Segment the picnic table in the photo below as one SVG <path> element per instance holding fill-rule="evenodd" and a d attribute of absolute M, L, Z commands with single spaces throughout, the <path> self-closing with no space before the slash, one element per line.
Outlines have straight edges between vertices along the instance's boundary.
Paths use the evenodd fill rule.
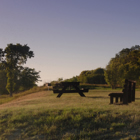
<path fill-rule="evenodd" d="M 81 82 L 62 82 L 58 84 L 56 84 L 53 88 L 53 92 L 56 93 L 60 93 L 56 96 L 58 97 L 62 97 L 60 96 L 64 93 L 80 93 L 78 94 L 82 97 L 84 97 L 86 96 L 82 93 L 84 92 L 88 92 L 88 89 L 80 89 L 79 87 L 79 83 Z M 73 88 L 75 89 L 70 89 Z"/>

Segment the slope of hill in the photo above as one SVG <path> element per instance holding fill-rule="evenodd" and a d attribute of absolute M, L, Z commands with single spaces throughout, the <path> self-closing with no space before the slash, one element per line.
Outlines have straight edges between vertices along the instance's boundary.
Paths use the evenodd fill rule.
<path fill-rule="evenodd" d="M 77 93 L 73 94 L 63 94 L 61 98 L 56 98 L 56 94 L 53 94 L 52 91 L 43 91 L 24 96 L 7 103 L 0 105 L 0 139 L 16 140 L 23 139 L 34 139 L 61 140 L 65 140 L 69 139 L 71 140 L 96 139 L 131 139 L 140 139 L 140 112 L 140 99 L 139 91 L 136 92 L 136 101 L 127 105 L 109 105 L 109 99 L 108 94 L 113 91 L 101 90 L 90 90 L 89 93 L 85 93 L 86 97 L 85 98 L 81 97 Z"/>

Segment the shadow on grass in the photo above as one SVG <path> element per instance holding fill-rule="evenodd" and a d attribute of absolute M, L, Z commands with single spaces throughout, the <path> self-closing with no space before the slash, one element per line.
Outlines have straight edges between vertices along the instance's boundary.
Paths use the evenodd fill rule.
<path fill-rule="evenodd" d="M 96 99 L 97 98 L 101 98 L 108 99 L 110 97 L 98 96 L 88 96 L 90 97 L 86 96 L 86 98 L 92 98 Z"/>
<path fill-rule="evenodd" d="M 140 100 L 140 98 L 135 98 L 136 100 Z"/>

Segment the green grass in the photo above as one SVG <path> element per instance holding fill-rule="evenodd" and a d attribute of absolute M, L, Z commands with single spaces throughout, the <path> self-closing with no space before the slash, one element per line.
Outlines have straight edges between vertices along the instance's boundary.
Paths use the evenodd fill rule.
<path fill-rule="evenodd" d="M 105 90 L 101 89 L 99 90 L 90 90 L 89 93 L 85 93 L 86 97 L 80 97 L 78 93 L 67 94 L 63 94 L 61 98 L 56 98 L 57 94 L 53 94 L 52 91 L 45 91 L 39 92 L 40 96 L 36 97 L 33 96 L 32 98 L 27 95 L 27 99 L 6 106 L 0 106 L 0 139 L 3 140 L 7 139 L 12 140 L 29 139 L 65 140 L 101 140 L 105 139 L 124 140 L 136 140 L 140 139 L 140 91 L 136 91 L 136 101 L 131 103 L 127 105 L 109 105 L 109 98 L 108 94 L 111 92 L 119 92 L 116 90 Z"/>

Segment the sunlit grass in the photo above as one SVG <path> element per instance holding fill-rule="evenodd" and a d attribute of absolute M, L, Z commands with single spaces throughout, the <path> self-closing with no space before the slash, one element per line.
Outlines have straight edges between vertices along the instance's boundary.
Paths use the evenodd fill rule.
<path fill-rule="evenodd" d="M 85 93 L 86 97 L 82 97 L 77 93 L 62 94 L 61 98 L 56 98 L 57 94 L 55 94 L 51 91 L 44 91 L 38 92 L 39 96 L 33 96 L 37 94 L 37 93 L 30 95 L 24 96 L 28 98 L 26 98 L 13 102 L 6 104 L 0 106 L 0 139 L 7 139 L 11 140 L 12 137 L 14 140 L 25 139 L 36 139 L 59 140 L 91 140 L 95 139 L 99 140 L 106 139 L 123 139 L 121 140 L 130 139 L 140 139 L 140 91 L 136 91 L 136 101 L 131 103 L 127 105 L 109 105 L 109 98 L 108 94 L 111 92 L 121 92 L 121 90 L 100 90 L 91 90 L 87 93 Z"/>
<path fill-rule="evenodd" d="M 17 93 L 13 93 L 13 96 L 11 97 L 8 95 L 0 95 L 0 104 L 6 103 L 22 96 L 23 96 L 33 93 L 41 91 L 47 90 L 47 87 L 34 87 L 31 89 L 23 92 Z"/>

